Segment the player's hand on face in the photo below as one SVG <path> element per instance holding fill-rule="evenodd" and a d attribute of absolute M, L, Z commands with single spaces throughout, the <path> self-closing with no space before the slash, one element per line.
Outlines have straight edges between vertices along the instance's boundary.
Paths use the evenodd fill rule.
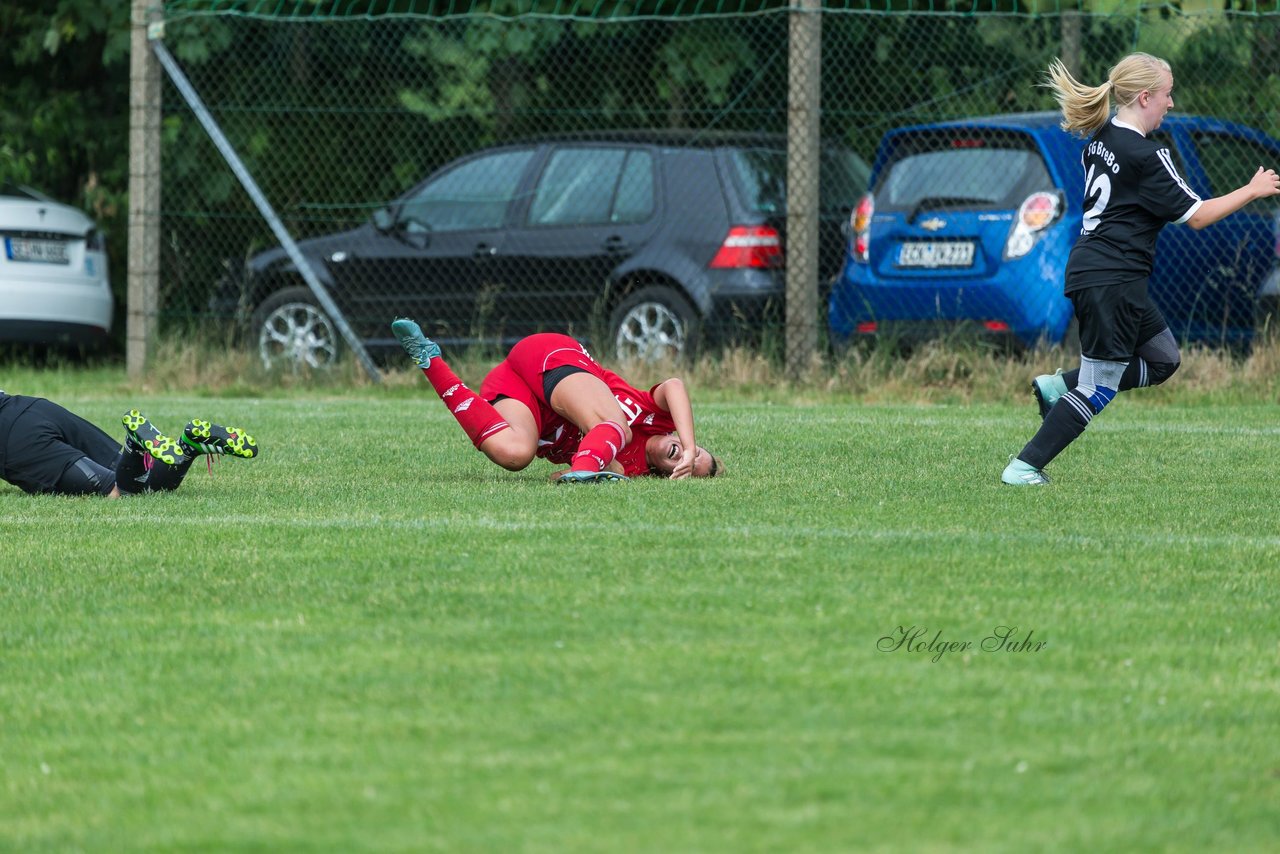
<path fill-rule="evenodd" d="M 1264 196 L 1268 196 L 1280 194 L 1280 177 L 1274 169 L 1268 169 L 1263 167 L 1259 167 L 1250 184 Z"/>
<path fill-rule="evenodd" d="M 694 465 L 697 455 L 698 450 L 695 445 L 694 447 L 681 449 L 679 458 L 671 476 L 673 480 L 691 477 L 694 471 Z"/>

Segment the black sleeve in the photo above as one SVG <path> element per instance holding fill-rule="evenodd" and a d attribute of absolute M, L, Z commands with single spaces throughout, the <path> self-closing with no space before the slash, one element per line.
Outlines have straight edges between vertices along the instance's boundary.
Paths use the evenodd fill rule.
<path fill-rule="evenodd" d="M 1139 192 L 1142 206 L 1154 215 L 1168 222 L 1175 222 L 1182 219 L 1200 199 L 1178 172 L 1168 147 L 1161 147 L 1152 151 L 1143 164 L 1143 177 Z"/>

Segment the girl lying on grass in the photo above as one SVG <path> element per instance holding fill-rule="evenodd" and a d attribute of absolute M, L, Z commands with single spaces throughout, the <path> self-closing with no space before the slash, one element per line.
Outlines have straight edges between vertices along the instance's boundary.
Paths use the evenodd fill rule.
<path fill-rule="evenodd" d="M 443 360 L 439 346 L 426 337 L 413 319 L 397 319 L 391 324 L 396 337 L 423 372 L 475 446 L 497 465 L 512 471 L 523 470 L 536 456 L 571 467 L 552 476 L 553 483 L 571 484 L 616 481 L 647 475 L 673 478 L 714 477 L 723 469 L 718 459 L 695 442 L 692 406 L 682 379 L 670 378 L 643 392 L 594 361 L 579 342 L 566 335 L 542 332 L 517 341 L 505 360 L 488 372 L 477 395 L 460 381 Z"/>

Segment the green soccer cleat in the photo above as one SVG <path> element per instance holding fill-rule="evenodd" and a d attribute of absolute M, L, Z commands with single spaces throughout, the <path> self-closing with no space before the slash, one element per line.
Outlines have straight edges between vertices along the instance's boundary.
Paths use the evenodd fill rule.
<path fill-rule="evenodd" d="M 259 450 L 256 440 L 240 428 L 224 426 L 204 420 L 193 420 L 187 424 L 179 441 L 190 455 L 227 455 L 248 459 L 258 456 Z"/>
<path fill-rule="evenodd" d="M 426 369 L 433 358 L 439 358 L 441 354 L 441 349 L 436 343 L 425 337 L 420 327 L 414 320 L 406 318 L 397 318 L 391 323 L 392 330 L 401 345 L 419 368 Z"/>
<path fill-rule="evenodd" d="M 1032 390 L 1038 404 L 1041 418 L 1045 418 L 1061 396 L 1065 394 L 1068 390 L 1062 376 L 1062 370 L 1060 369 L 1053 374 L 1038 375 L 1032 382 Z"/>
<path fill-rule="evenodd" d="M 1018 486 L 1036 486 L 1049 484 L 1050 480 L 1043 470 L 1039 470 L 1024 462 L 1015 458 L 1007 465 L 1002 474 L 1001 479 L 1003 483 Z"/>
<path fill-rule="evenodd" d="M 625 481 L 630 481 L 630 478 L 611 471 L 601 471 L 597 472 L 587 471 L 568 471 L 562 473 L 554 478 L 553 483 L 558 484 L 580 484 Z"/>
<path fill-rule="evenodd" d="M 186 459 L 187 455 L 180 443 L 163 435 L 139 410 L 133 409 L 126 413 L 122 419 L 127 435 L 127 441 L 142 449 L 154 459 L 174 466 Z"/>

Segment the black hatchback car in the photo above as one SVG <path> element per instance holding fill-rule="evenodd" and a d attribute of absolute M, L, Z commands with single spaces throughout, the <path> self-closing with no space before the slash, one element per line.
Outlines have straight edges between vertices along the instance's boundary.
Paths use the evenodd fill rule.
<path fill-rule="evenodd" d="M 607 358 L 644 359 L 687 356 L 701 340 L 723 341 L 756 335 L 767 318 L 781 318 L 784 281 L 786 143 L 782 136 L 636 131 L 534 140 L 481 150 L 446 165 L 354 230 L 300 241 L 300 249 L 371 353 L 397 347 L 387 325 L 395 314 L 415 316 L 429 336 L 444 344 L 483 342 L 506 345 L 536 331 L 564 331 L 595 346 Z M 319 368 L 334 360 L 339 336 L 282 248 L 250 257 L 242 278 L 226 283 L 212 305 L 216 313 L 250 315 L 250 336 L 267 366 L 296 359 Z M 848 204 L 866 190 L 868 166 L 850 150 L 826 149 L 820 158 L 820 276 L 828 283 L 841 268 Z"/>

